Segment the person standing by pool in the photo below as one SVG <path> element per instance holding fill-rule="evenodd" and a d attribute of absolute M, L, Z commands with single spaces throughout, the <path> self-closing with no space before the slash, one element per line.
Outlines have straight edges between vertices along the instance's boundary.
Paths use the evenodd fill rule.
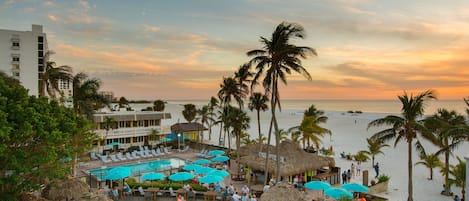
<path fill-rule="evenodd" d="M 119 197 L 118 187 L 116 186 L 114 186 L 113 190 L 111 192 L 112 196 L 114 201 L 118 201 Z"/>
<path fill-rule="evenodd" d="M 358 160 L 357 165 L 356 170 L 357 168 L 356 176 L 360 176 L 361 170 L 361 162 L 359 161 Z"/>
<path fill-rule="evenodd" d="M 374 169 L 376 174 L 375 178 L 378 178 L 379 172 L 379 166 L 378 162 L 374 165 Z"/>

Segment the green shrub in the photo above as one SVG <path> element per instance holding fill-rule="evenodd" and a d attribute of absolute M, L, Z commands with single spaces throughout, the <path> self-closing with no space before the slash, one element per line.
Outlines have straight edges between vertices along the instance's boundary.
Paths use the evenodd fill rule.
<path fill-rule="evenodd" d="M 375 180 L 371 180 L 370 182 L 371 186 L 375 185 L 376 183 L 376 181 Z"/>
<path fill-rule="evenodd" d="M 338 201 L 353 201 L 353 198 L 349 198 L 344 196 L 340 198 L 339 197 Z"/>
<path fill-rule="evenodd" d="M 379 176 L 378 179 L 378 183 L 389 181 L 390 177 L 386 175 L 383 174 Z"/>

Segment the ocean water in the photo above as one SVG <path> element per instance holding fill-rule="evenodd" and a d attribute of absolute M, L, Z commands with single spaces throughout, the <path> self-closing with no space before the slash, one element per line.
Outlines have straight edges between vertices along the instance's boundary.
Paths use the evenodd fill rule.
<path fill-rule="evenodd" d="M 282 110 L 305 110 L 314 104 L 316 108 L 326 111 L 333 111 L 344 112 L 352 110 L 353 111 L 360 111 L 368 113 L 400 113 L 401 105 L 400 101 L 396 99 L 397 100 L 281 100 Z M 428 115 L 434 114 L 438 109 L 443 108 L 450 110 L 454 110 L 461 114 L 466 114 L 466 105 L 462 98 L 461 100 L 436 100 L 428 101 L 425 107 L 425 114 Z M 209 100 L 168 100 L 167 103 L 182 104 L 180 105 L 191 103 L 200 106 L 208 104 Z"/>

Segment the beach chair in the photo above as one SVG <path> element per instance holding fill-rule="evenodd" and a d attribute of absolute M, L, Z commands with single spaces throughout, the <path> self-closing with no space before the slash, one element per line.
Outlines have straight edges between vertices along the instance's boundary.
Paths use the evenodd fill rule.
<path fill-rule="evenodd" d="M 146 158 L 148 157 L 143 150 L 141 150 L 137 153 L 139 153 L 141 157 Z"/>
<path fill-rule="evenodd" d="M 148 150 L 144 150 L 144 153 L 148 156 L 146 157 L 151 157 L 154 155 L 149 151 L 151 150 L 146 149 Z"/>
<path fill-rule="evenodd" d="M 108 163 L 112 162 L 107 159 L 107 155 L 101 157 L 101 161 L 104 163 Z"/>
<path fill-rule="evenodd" d="M 203 149 L 201 152 L 196 154 L 196 156 L 200 157 L 204 157 L 205 155 L 208 151 L 208 150 Z"/>
<path fill-rule="evenodd" d="M 142 146 L 143 145 L 139 145 L 139 149 L 140 151 L 144 150 Z"/>
<path fill-rule="evenodd" d="M 153 149 L 152 148 L 151 153 L 155 156 L 160 156 L 160 154 L 159 154 Z"/>
<path fill-rule="evenodd" d="M 126 158 L 121 154 L 123 153 L 119 153 L 118 152 L 117 157 L 120 161 L 124 161 L 128 159 Z"/>
<path fill-rule="evenodd" d="M 130 160 L 132 160 L 136 158 L 132 157 L 130 153 L 128 152 L 124 155 Z"/>
<path fill-rule="evenodd" d="M 186 145 L 184 148 L 184 149 L 178 151 L 182 152 L 186 152 L 190 149 L 189 145 Z"/>
<path fill-rule="evenodd" d="M 156 150 L 157 154 L 159 154 L 161 156 L 166 155 L 162 152 L 161 151 L 158 147 Z"/>
<path fill-rule="evenodd" d="M 98 160 L 98 159 L 95 152 L 90 152 L 90 158 L 93 160 Z"/>
<path fill-rule="evenodd" d="M 170 155 L 168 154 L 172 154 L 172 152 L 171 152 L 166 148 L 168 147 L 164 147 L 163 149 L 164 153 Z"/>
<path fill-rule="evenodd" d="M 135 150 L 134 150 L 131 155 L 133 155 L 131 156 L 135 159 L 139 159 L 140 158 L 137 154 L 139 153 Z"/>

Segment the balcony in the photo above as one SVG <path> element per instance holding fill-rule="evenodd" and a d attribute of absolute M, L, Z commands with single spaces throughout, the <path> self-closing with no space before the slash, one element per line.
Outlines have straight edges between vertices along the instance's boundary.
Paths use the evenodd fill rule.
<path fill-rule="evenodd" d="M 121 128 L 117 129 L 109 130 L 107 136 L 108 139 L 117 138 L 135 137 L 142 136 L 146 136 L 150 134 L 153 129 L 157 130 L 160 134 L 167 134 L 171 132 L 170 127 L 171 126 L 154 126 L 150 127 L 143 127 L 125 128 Z M 104 138 L 106 135 L 106 130 L 102 129 L 101 130 L 97 130 L 95 131 L 98 136 L 102 136 Z"/>

